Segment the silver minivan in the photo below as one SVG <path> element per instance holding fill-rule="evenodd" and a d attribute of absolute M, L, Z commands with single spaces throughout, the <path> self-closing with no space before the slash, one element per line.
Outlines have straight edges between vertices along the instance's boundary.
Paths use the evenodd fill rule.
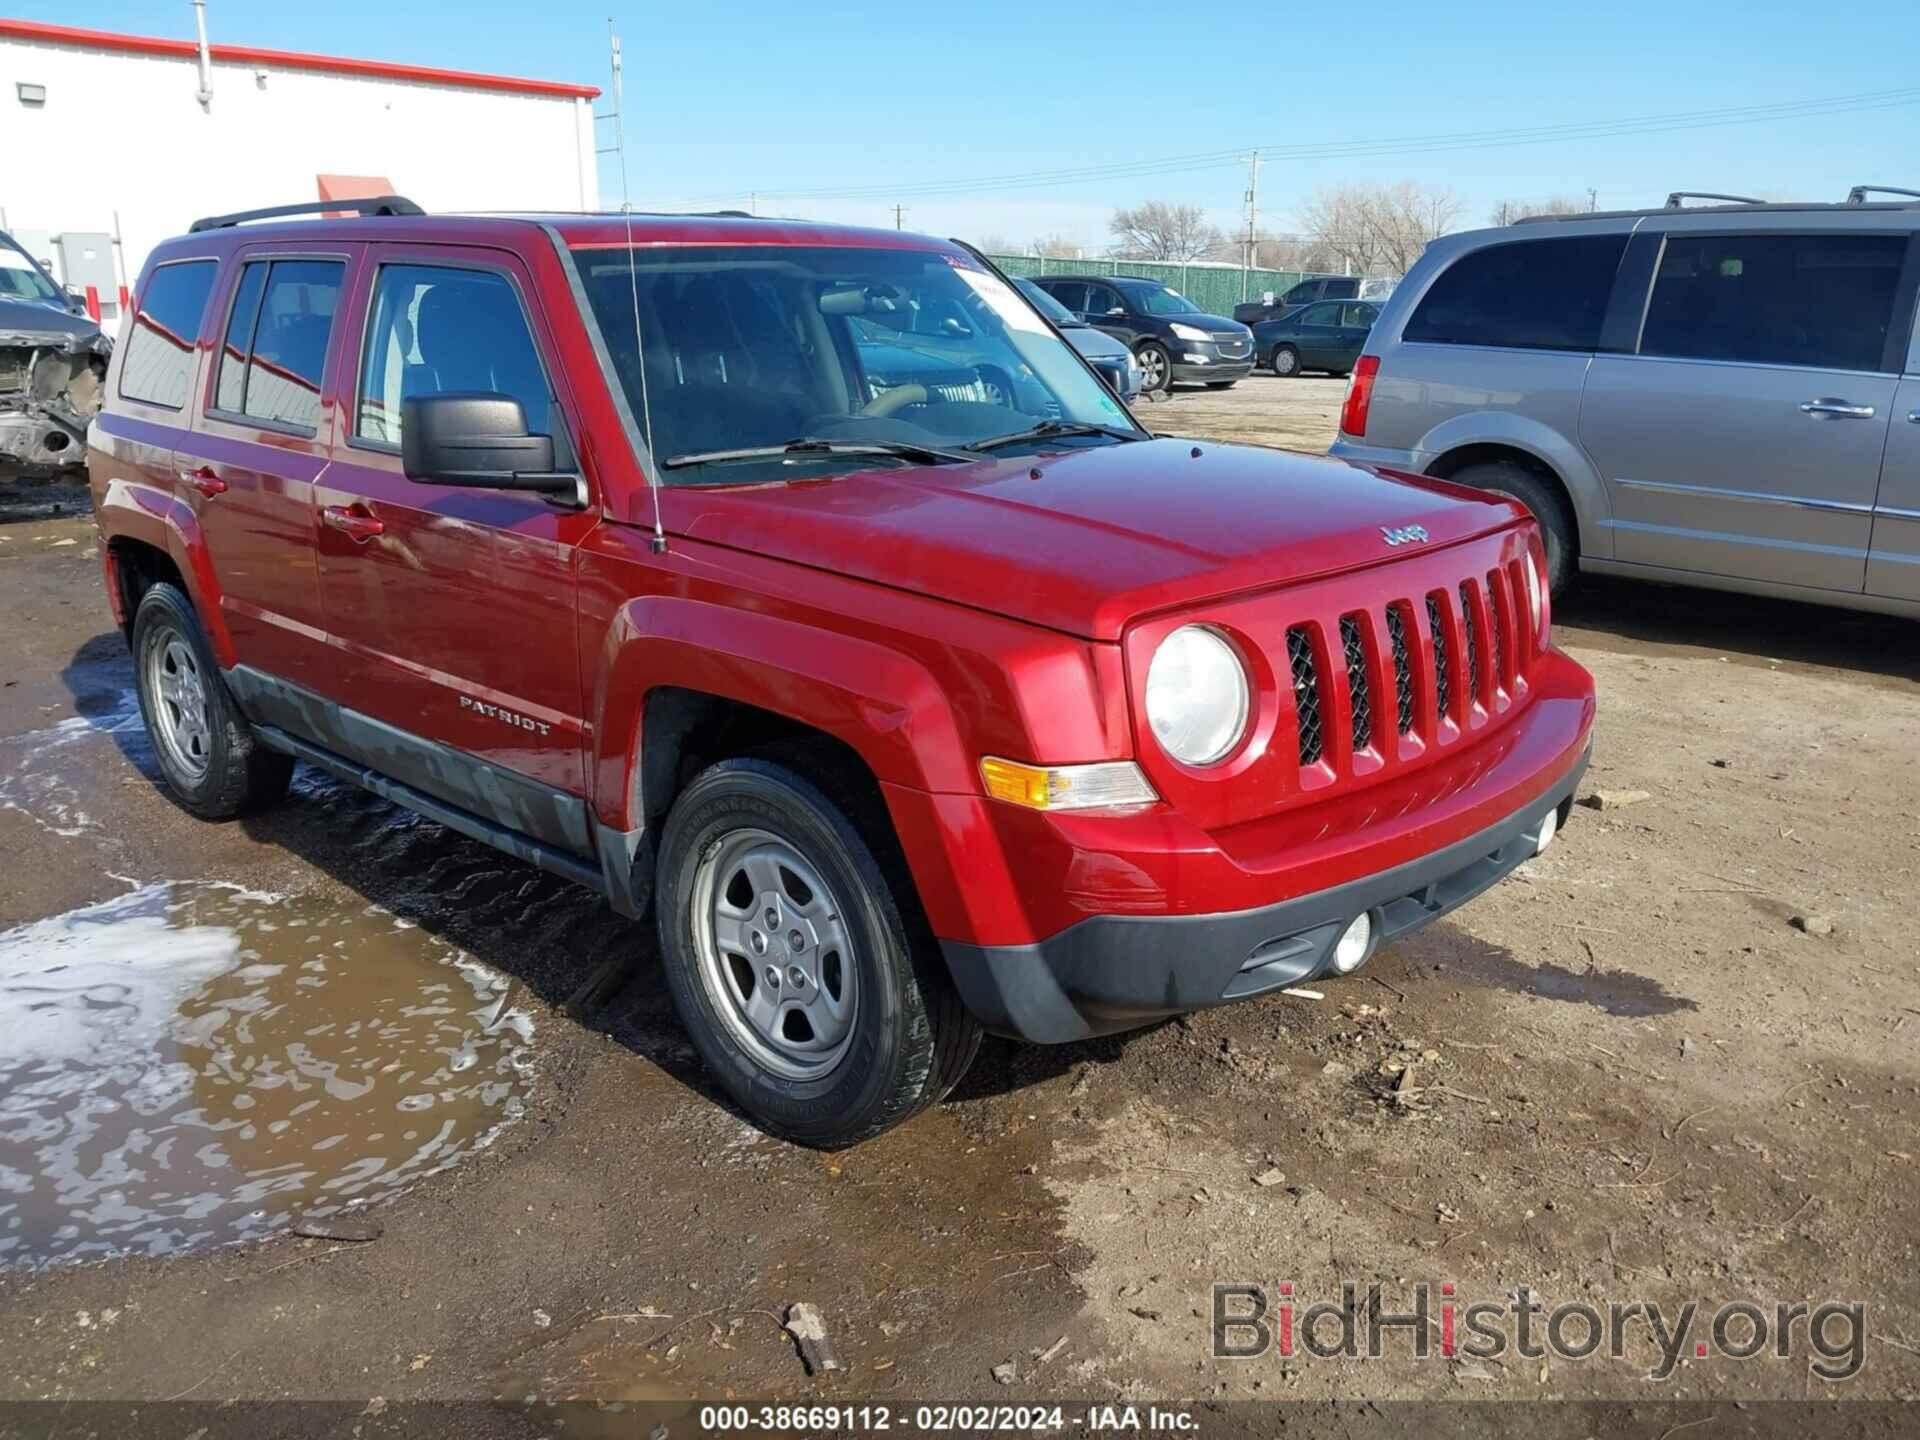
<path fill-rule="evenodd" d="M 1502 492 L 1524 501 L 1541 521 L 1556 589 L 1578 570 L 1707 586 L 1920 616 L 1920 341 L 1914 322 L 1920 283 L 1920 203 L 1868 203 L 1864 186 L 1842 204 L 1684 204 L 1678 194 L 1661 210 L 1545 218 L 1435 240 L 1386 304 L 1351 381 L 1333 454 Z"/>

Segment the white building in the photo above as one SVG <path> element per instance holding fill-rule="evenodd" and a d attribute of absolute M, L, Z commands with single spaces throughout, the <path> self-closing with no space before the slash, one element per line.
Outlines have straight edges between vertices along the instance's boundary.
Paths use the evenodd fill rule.
<path fill-rule="evenodd" d="M 432 211 L 523 209 L 592 210 L 599 205 L 592 104 L 599 91 L 593 86 L 253 48 L 110 33 L 0 18 L 0 228 L 10 232 L 72 288 L 96 284 L 104 316 L 112 318 L 120 286 L 133 283 L 150 248 L 202 216 L 305 201 L 398 192 Z M 97 265 L 100 278 L 72 272 Z"/>

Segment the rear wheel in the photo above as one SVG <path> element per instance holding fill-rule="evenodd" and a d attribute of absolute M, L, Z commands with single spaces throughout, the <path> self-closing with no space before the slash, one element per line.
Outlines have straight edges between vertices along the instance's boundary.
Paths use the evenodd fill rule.
<path fill-rule="evenodd" d="M 1296 349 L 1290 345 L 1283 344 L 1276 347 L 1271 358 L 1270 366 L 1274 375 L 1283 378 L 1291 378 L 1300 374 L 1300 358 Z"/>
<path fill-rule="evenodd" d="M 264 748 L 255 738 L 225 684 L 190 601 L 178 587 L 162 581 L 147 588 L 136 611 L 132 637 L 138 695 L 144 720 L 163 776 L 183 807 L 205 819 L 225 819 L 268 804 L 284 795 L 292 772 L 292 758 Z"/>
<path fill-rule="evenodd" d="M 799 773 L 762 759 L 734 759 L 709 767 L 680 795 L 668 819 L 659 864 L 658 921 L 667 974 L 677 1011 L 708 1068 L 731 1097 L 766 1129 L 800 1143 L 833 1149 L 873 1136 L 934 1103 L 957 1083 L 978 1049 L 982 1031 L 955 993 L 896 855 L 883 864 L 844 809 Z"/>
<path fill-rule="evenodd" d="M 1456 483 L 1503 494 L 1521 502 L 1531 512 L 1541 531 L 1546 558 L 1550 594 L 1557 596 L 1563 593 L 1577 569 L 1577 532 L 1571 510 L 1555 484 L 1527 468 L 1505 461 L 1466 466 L 1448 478 Z"/>
<path fill-rule="evenodd" d="M 1159 391 L 1170 391 L 1171 381 L 1171 356 L 1165 347 L 1155 342 L 1145 342 L 1136 351 L 1143 373 L 1143 390 L 1148 392 Z"/>

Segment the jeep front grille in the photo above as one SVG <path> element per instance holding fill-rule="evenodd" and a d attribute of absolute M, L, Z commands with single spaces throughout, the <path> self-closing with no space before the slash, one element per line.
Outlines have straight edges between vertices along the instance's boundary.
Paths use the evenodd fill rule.
<path fill-rule="evenodd" d="M 1451 710 L 1452 678 L 1453 666 L 1447 632 L 1445 627 L 1439 592 L 1427 596 L 1427 610 L 1434 648 L 1436 710 L 1439 717 L 1447 717 Z"/>
<path fill-rule="evenodd" d="M 1311 637 L 1305 627 L 1296 626 L 1287 631 L 1287 642 L 1298 727 L 1300 765 L 1304 767 L 1318 763 L 1324 751 L 1319 686 Z"/>
<path fill-rule="evenodd" d="M 1505 682 L 1504 658 L 1507 647 L 1505 608 L 1501 602 L 1501 582 L 1498 572 L 1490 571 L 1487 576 L 1486 601 L 1491 621 L 1490 629 L 1492 678 L 1495 688 L 1504 688 Z"/>
<path fill-rule="evenodd" d="M 1405 605 L 1401 602 L 1395 602 L 1386 608 L 1386 621 L 1394 668 L 1397 714 L 1397 732 L 1403 736 L 1412 732 L 1415 715 L 1415 707 L 1412 665 L 1406 637 Z"/>
<path fill-rule="evenodd" d="M 1360 616 L 1351 614 L 1340 619 L 1340 629 L 1344 652 L 1351 717 L 1352 744 L 1355 751 L 1365 750 L 1372 740 L 1371 695 L 1366 666 L 1366 654 L 1361 635 Z"/>

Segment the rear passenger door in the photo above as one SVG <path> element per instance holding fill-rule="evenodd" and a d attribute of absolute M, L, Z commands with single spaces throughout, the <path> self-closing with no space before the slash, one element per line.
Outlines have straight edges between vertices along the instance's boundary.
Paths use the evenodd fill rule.
<path fill-rule="evenodd" d="M 194 492 L 209 555 L 220 586 L 220 608 L 243 666 L 310 688 L 324 688 L 332 670 L 324 642 L 314 550 L 314 485 L 329 461 L 333 421 L 321 402 L 329 345 L 354 247 L 286 253 L 259 246 L 243 248 L 229 265 L 220 293 L 220 323 L 190 450 L 180 456 L 181 479 Z"/>
<path fill-rule="evenodd" d="M 1324 369 L 1337 368 L 1338 328 L 1341 307 L 1338 302 L 1318 301 L 1305 308 L 1293 322 L 1298 337 L 1296 344 L 1301 356 L 1302 367 L 1308 369 Z"/>
<path fill-rule="evenodd" d="M 350 746 L 378 745 L 368 762 L 406 784 L 569 851 L 588 849 L 584 807 L 567 798 L 582 794 L 583 698 L 575 638 L 575 551 L 597 512 L 556 504 L 537 494 L 438 485 L 410 480 L 401 465 L 402 401 L 413 396 L 458 391 L 503 393 L 521 402 L 530 431 L 554 437 L 556 469 L 576 469 L 578 450 L 549 356 L 553 350 L 531 279 L 517 257 L 494 250 L 396 244 L 369 246 L 348 319 L 339 391 L 342 437 L 335 462 L 318 494 L 320 587 L 329 635 L 340 656 Z"/>
<path fill-rule="evenodd" d="M 1904 344 L 1894 355 L 1895 302 L 1910 248 L 1907 235 L 1856 228 L 1825 232 L 1754 227 L 1737 232 L 1676 227 L 1661 245 L 1635 353 L 1596 355 L 1581 404 L 1580 436 L 1609 490 L 1618 561 L 1776 584 L 1857 593 L 1863 589 L 1875 498 Z"/>
<path fill-rule="evenodd" d="M 1920 323 L 1916 323 L 1900 382 L 1893 403 L 1886 455 L 1873 522 L 1866 586 L 1867 593 L 1920 603 Z M 1919 321 L 1912 296 L 1905 297 L 1909 320 Z"/>

